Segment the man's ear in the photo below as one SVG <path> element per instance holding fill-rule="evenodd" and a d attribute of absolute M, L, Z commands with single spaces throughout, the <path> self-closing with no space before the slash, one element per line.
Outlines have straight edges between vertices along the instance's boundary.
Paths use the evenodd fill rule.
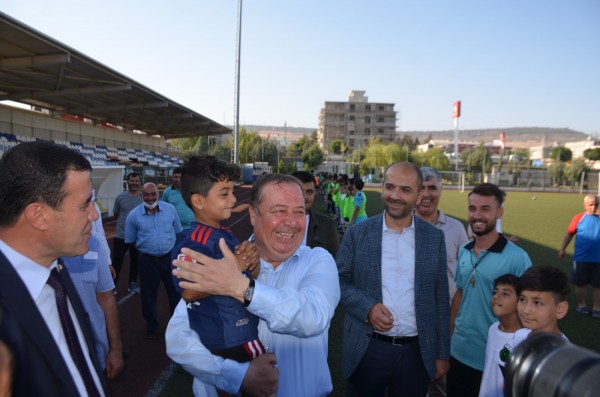
<path fill-rule="evenodd" d="M 417 199 L 416 202 L 415 207 L 420 205 L 424 195 L 424 190 L 425 189 L 421 188 L 418 193 Z"/>
<path fill-rule="evenodd" d="M 26 222 L 33 228 L 39 230 L 47 230 L 49 227 L 49 214 L 48 212 L 52 210 L 48 205 L 41 203 L 36 202 L 28 205 L 23 212 L 23 216 Z"/>
<path fill-rule="evenodd" d="M 251 206 L 249 206 L 248 211 L 249 209 L 250 221 L 253 227 L 255 224 L 256 214 L 256 210 Z"/>
<path fill-rule="evenodd" d="M 193 207 L 199 210 L 202 210 L 204 206 L 204 197 L 201 195 L 197 193 L 196 193 L 191 196 L 191 203 Z"/>
<path fill-rule="evenodd" d="M 496 218 L 498 219 L 502 219 L 504 213 L 504 209 L 505 208 L 501 207 L 497 210 L 497 214 Z"/>
<path fill-rule="evenodd" d="M 567 313 L 568 311 L 569 305 L 567 301 L 561 301 L 563 302 L 559 302 L 557 306 L 557 314 L 556 316 L 558 320 L 562 319 Z"/>

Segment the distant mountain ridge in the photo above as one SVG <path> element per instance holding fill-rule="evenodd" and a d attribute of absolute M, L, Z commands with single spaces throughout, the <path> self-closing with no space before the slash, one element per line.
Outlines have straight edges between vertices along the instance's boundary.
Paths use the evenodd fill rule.
<path fill-rule="evenodd" d="M 463 143 L 491 143 L 499 138 L 501 132 L 505 133 L 505 146 L 518 147 L 540 146 L 543 144 L 547 146 L 556 144 L 562 145 L 568 142 L 582 141 L 588 139 L 590 135 L 567 128 L 525 127 L 513 127 L 511 128 L 497 128 L 465 130 L 459 130 L 459 141 Z M 453 141 L 454 137 L 454 130 L 445 130 L 441 131 L 401 131 L 402 135 L 406 134 L 418 138 L 422 143 L 430 134 L 433 140 L 444 141 Z"/>
<path fill-rule="evenodd" d="M 459 130 L 459 141 L 463 143 L 478 143 L 482 142 L 489 144 L 498 139 L 501 132 L 505 133 L 505 145 L 511 147 L 522 147 L 539 146 L 543 144 L 547 146 L 556 144 L 562 145 L 568 142 L 582 141 L 588 139 L 589 135 L 585 133 L 567 128 L 527 127 L 512 127 L 510 128 L 497 128 L 479 129 Z M 309 135 L 315 131 L 315 128 L 283 126 L 249 125 L 241 126 L 249 131 L 256 131 L 262 136 L 272 134 L 273 136 L 286 134 L 289 141 L 294 141 L 305 135 Z M 434 141 L 453 141 L 454 137 L 454 130 L 443 130 L 439 131 L 399 131 L 397 135 L 410 135 L 414 138 L 418 138 L 421 143 L 430 135 Z"/>

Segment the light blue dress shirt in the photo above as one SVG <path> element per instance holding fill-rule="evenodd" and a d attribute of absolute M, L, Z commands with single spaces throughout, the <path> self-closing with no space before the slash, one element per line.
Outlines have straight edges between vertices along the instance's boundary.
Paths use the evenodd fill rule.
<path fill-rule="evenodd" d="M 259 337 L 268 351 L 276 354 L 279 371 L 279 384 L 277 396 L 285 397 L 328 396 L 332 390 L 331 376 L 327 362 L 329 325 L 340 297 L 337 267 L 332 256 L 325 249 L 300 246 L 292 256 L 275 268 L 270 264 L 262 260 L 260 274 L 257 280 L 252 301 L 247 309 L 261 318 L 259 326 Z M 200 342 L 198 335 L 190 329 L 185 303 L 182 299 L 177 307 L 166 331 L 167 354 L 194 376 L 194 395 L 212 397 L 217 395 L 213 385 L 229 393 L 238 394 L 244 376 L 249 364 L 237 362 L 212 355 Z"/>
<path fill-rule="evenodd" d="M 178 214 L 183 229 L 189 229 L 191 225 L 195 218 L 194 212 L 188 206 L 185 202 L 183 198 L 179 189 L 176 189 L 171 186 L 164 190 L 162 195 L 161 200 L 162 201 L 172 204 L 175 208 Z"/>
<path fill-rule="evenodd" d="M 62 257 L 64 265 L 68 270 L 72 280 L 84 306 L 90 317 L 90 322 L 95 339 L 98 358 L 102 370 L 104 370 L 109 349 L 109 343 L 106 331 L 106 322 L 104 312 L 97 300 L 96 293 L 106 292 L 114 289 L 114 283 L 109 268 L 110 260 L 103 248 L 100 237 L 93 232 L 89 242 L 90 249 L 85 255 L 73 257 Z"/>
<path fill-rule="evenodd" d="M 131 211 L 127 217 L 125 228 L 125 243 L 135 243 L 138 250 L 143 253 L 155 256 L 161 256 L 169 253 L 175 244 L 176 234 L 183 230 L 176 211 L 172 205 L 161 201 L 158 206 L 155 214 L 148 213 L 143 204 L 136 207 Z"/>

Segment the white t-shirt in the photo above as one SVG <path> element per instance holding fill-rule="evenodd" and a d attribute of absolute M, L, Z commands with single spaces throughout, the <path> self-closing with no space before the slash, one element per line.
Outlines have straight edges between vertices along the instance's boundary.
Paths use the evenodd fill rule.
<path fill-rule="evenodd" d="M 479 397 L 504 397 L 504 379 L 503 370 L 513 349 L 515 333 L 508 333 L 504 332 L 499 329 L 499 322 L 495 322 L 489 328 L 486 348 L 484 369 L 480 388 Z"/>

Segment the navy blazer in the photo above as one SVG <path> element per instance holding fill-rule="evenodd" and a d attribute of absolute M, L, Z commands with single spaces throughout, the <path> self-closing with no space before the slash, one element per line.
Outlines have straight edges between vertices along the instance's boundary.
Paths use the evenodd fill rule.
<path fill-rule="evenodd" d="M 379 214 L 346 230 L 336 260 L 339 272 L 341 295 L 340 303 L 345 309 L 343 349 L 344 353 L 343 370 L 346 379 L 352 375 L 365 353 L 374 330 L 368 321 L 368 313 L 375 304 L 382 303 L 381 259 L 382 249 L 382 231 L 384 214 Z M 450 359 L 450 315 L 447 273 L 447 264 L 444 235 L 442 231 L 413 215 L 415 227 L 415 307 L 419 346 L 424 364 L 430 378 L 435 378 L 435 359 Z"/>
<path fill-rule="evenodd" d="M 5 256 L 0 251 L 0 339 L 6 344 L 13 354 L 13 396 L 51 396 L 62 397 L 80 395 L 66 364 L 45 322 L 25 285 Z M 101 381 L 106 394 L 105 380 L 98 364 L 95 344 L 89 322 L 89 317 L 85 311 L 78 295 L 67 271 L 63 268 L 60 273 L 70 301 L 85 337 L 92 362 Z"/>
<path fill-rule="evenodd" d="M 309 218 L 309 222 L 307 226 L 307 246 L 312 248 L 319 247 L 326 249 L 335 259 L 340 244 L 336 221 L 323 214 L 309 210 L 308 212 Z"/>

